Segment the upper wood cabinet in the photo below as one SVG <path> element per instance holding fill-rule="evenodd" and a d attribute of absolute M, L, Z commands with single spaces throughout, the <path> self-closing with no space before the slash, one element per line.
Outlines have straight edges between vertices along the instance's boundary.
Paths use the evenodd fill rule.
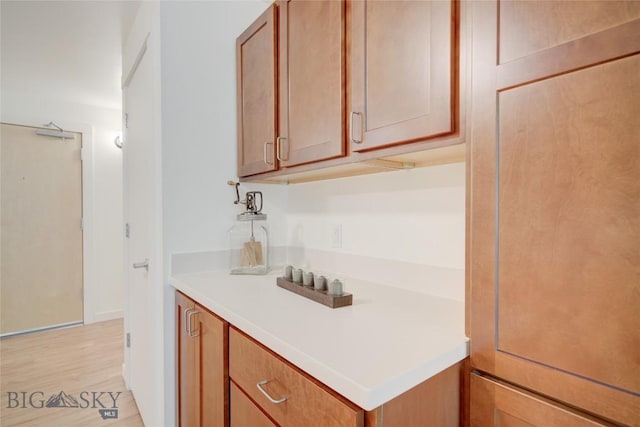
<path fill-rule="evenodd" d="M 349 32 L 351 43 L 349 93 L 350 97 L 349 120 L 349 139 L 352 151 L 361 151 L 426 139 L 455 132 L 457 124 L 458 92 L 458 1 L 428 1 L 394 0 L 390 1 L 354 1 L 350 3 L 351 11 Z"/>
<path fill-rule="evenodd" d="M 278 167 L 275 154 L 277 117 L 277 85 L 276 6 L 272 5 L 245 31 L 238 38 L 236 44 L 237 74 L 237 112 L 238 118 L 237 141 L 237 163 L 239 176 L 247 176 L 274 170 Z"/>
<path fill-rule="evenodd" d="M 637 123 L 640 99 L 640 2 L 474 2 L 473 111 L 470 158 L 469 252 L 471 360 L 473 368 L 599 417 L 626 425 L 638 425 L 640 418 L 640 155 L 640 134 Z"/>
<path fill-rule="evenodd" d="M 296 182 L 385 170 L 464 160 L 463 150 L 453 150 L 432 155 L 408 155 L 464 142 L 464 82 L 460 80 L 463 44 L 461 34 L 461 5 L 459 0 L 425 1 L 399 0 L 357 1 L 333 0 L 310 1 L 300 0 L 278 0 L 237 39 L 238 125 L 238 176 L 245 179 L 279 182 L 284 175 Z"/>
<path fill-rule="evenodd" d="M 277 153 L 282 168 L 341 156 L 345 155 L 344 128 L 345 94 L 345 1 L 305 1 L 287 0 L 278 2 L 279 16 L 279 125 Z"/>

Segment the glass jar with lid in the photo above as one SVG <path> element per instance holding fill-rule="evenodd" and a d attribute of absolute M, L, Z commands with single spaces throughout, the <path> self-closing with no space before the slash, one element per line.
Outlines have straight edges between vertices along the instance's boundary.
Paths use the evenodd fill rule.
<path fill-rule="evenodd" d="M 261 212 L 262 208 L 262 193 L 258 191 L 246 192 L 246 199 L 247 211 L 237 215 L 236 224 L 229 230 L 230 248 L 230 270 L 231 274 L 244 274 L 263 275 L 267 273 L 269 268 L 269 249 L 267 215 Z"/>

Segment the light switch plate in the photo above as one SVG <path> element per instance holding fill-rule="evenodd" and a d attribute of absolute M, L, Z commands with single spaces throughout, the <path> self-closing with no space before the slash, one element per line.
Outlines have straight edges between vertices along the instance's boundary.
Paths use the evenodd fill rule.
<path fill-rule="evenodd" d="M 332 248 L 342 248 L 342 225 L 340 224 L 333 224 L 331 227 L 331 236 Z"/>

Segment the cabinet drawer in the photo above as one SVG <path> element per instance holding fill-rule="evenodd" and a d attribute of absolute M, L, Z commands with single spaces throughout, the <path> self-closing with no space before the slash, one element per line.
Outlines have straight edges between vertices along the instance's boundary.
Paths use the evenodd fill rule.
<path fill-rule="evenodd" d="M 237 387 L 232 381 L 230 387 L 231 406 L 230 427 L 244 427 L 248 426 L 255 427 L 278 427 L 240 390 Z"/>
<path fill-rule="evenodd" d="M 230 328 L 229 339 L 229 367 L 230 377 L 266 412 L 283 427 L 295 427 L 307 425 L 316 425 L 326 427 L 362 427 L 364 423 L 364 413 L 362 409 L 334 393 L 237 330 Z M 258 387 L 260 383 L 263 390 L 275 401 L 286 399 L 279 403 L 272 402 Z"/>
<path fill-rule="evenodd" d="M 573 408 L 565 407 L 529 392 L 473 373 L 470 380 L 471 404 L 470 412 L 471 422 L 471 427 L 491 425 L 501 427 L 544 427 L 551 426 L 574 427 L 603 427 L 612 425 Z"/>

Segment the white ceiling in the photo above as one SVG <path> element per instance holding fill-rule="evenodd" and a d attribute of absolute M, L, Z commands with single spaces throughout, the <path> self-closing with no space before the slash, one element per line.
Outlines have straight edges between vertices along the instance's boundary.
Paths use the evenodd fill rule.
<path fill-rule="evenodd" d="M 121 108 L 121 59 L 122 45 L 139 5 L 137 1 L 12 1 L 1 0 L 0 5 L 1 23 L 0 27 L 1 45 L 0 53 L 3 90 L 37 91 L 45 99 L 60 97 L 64 102 L 118 110 Z"/>

